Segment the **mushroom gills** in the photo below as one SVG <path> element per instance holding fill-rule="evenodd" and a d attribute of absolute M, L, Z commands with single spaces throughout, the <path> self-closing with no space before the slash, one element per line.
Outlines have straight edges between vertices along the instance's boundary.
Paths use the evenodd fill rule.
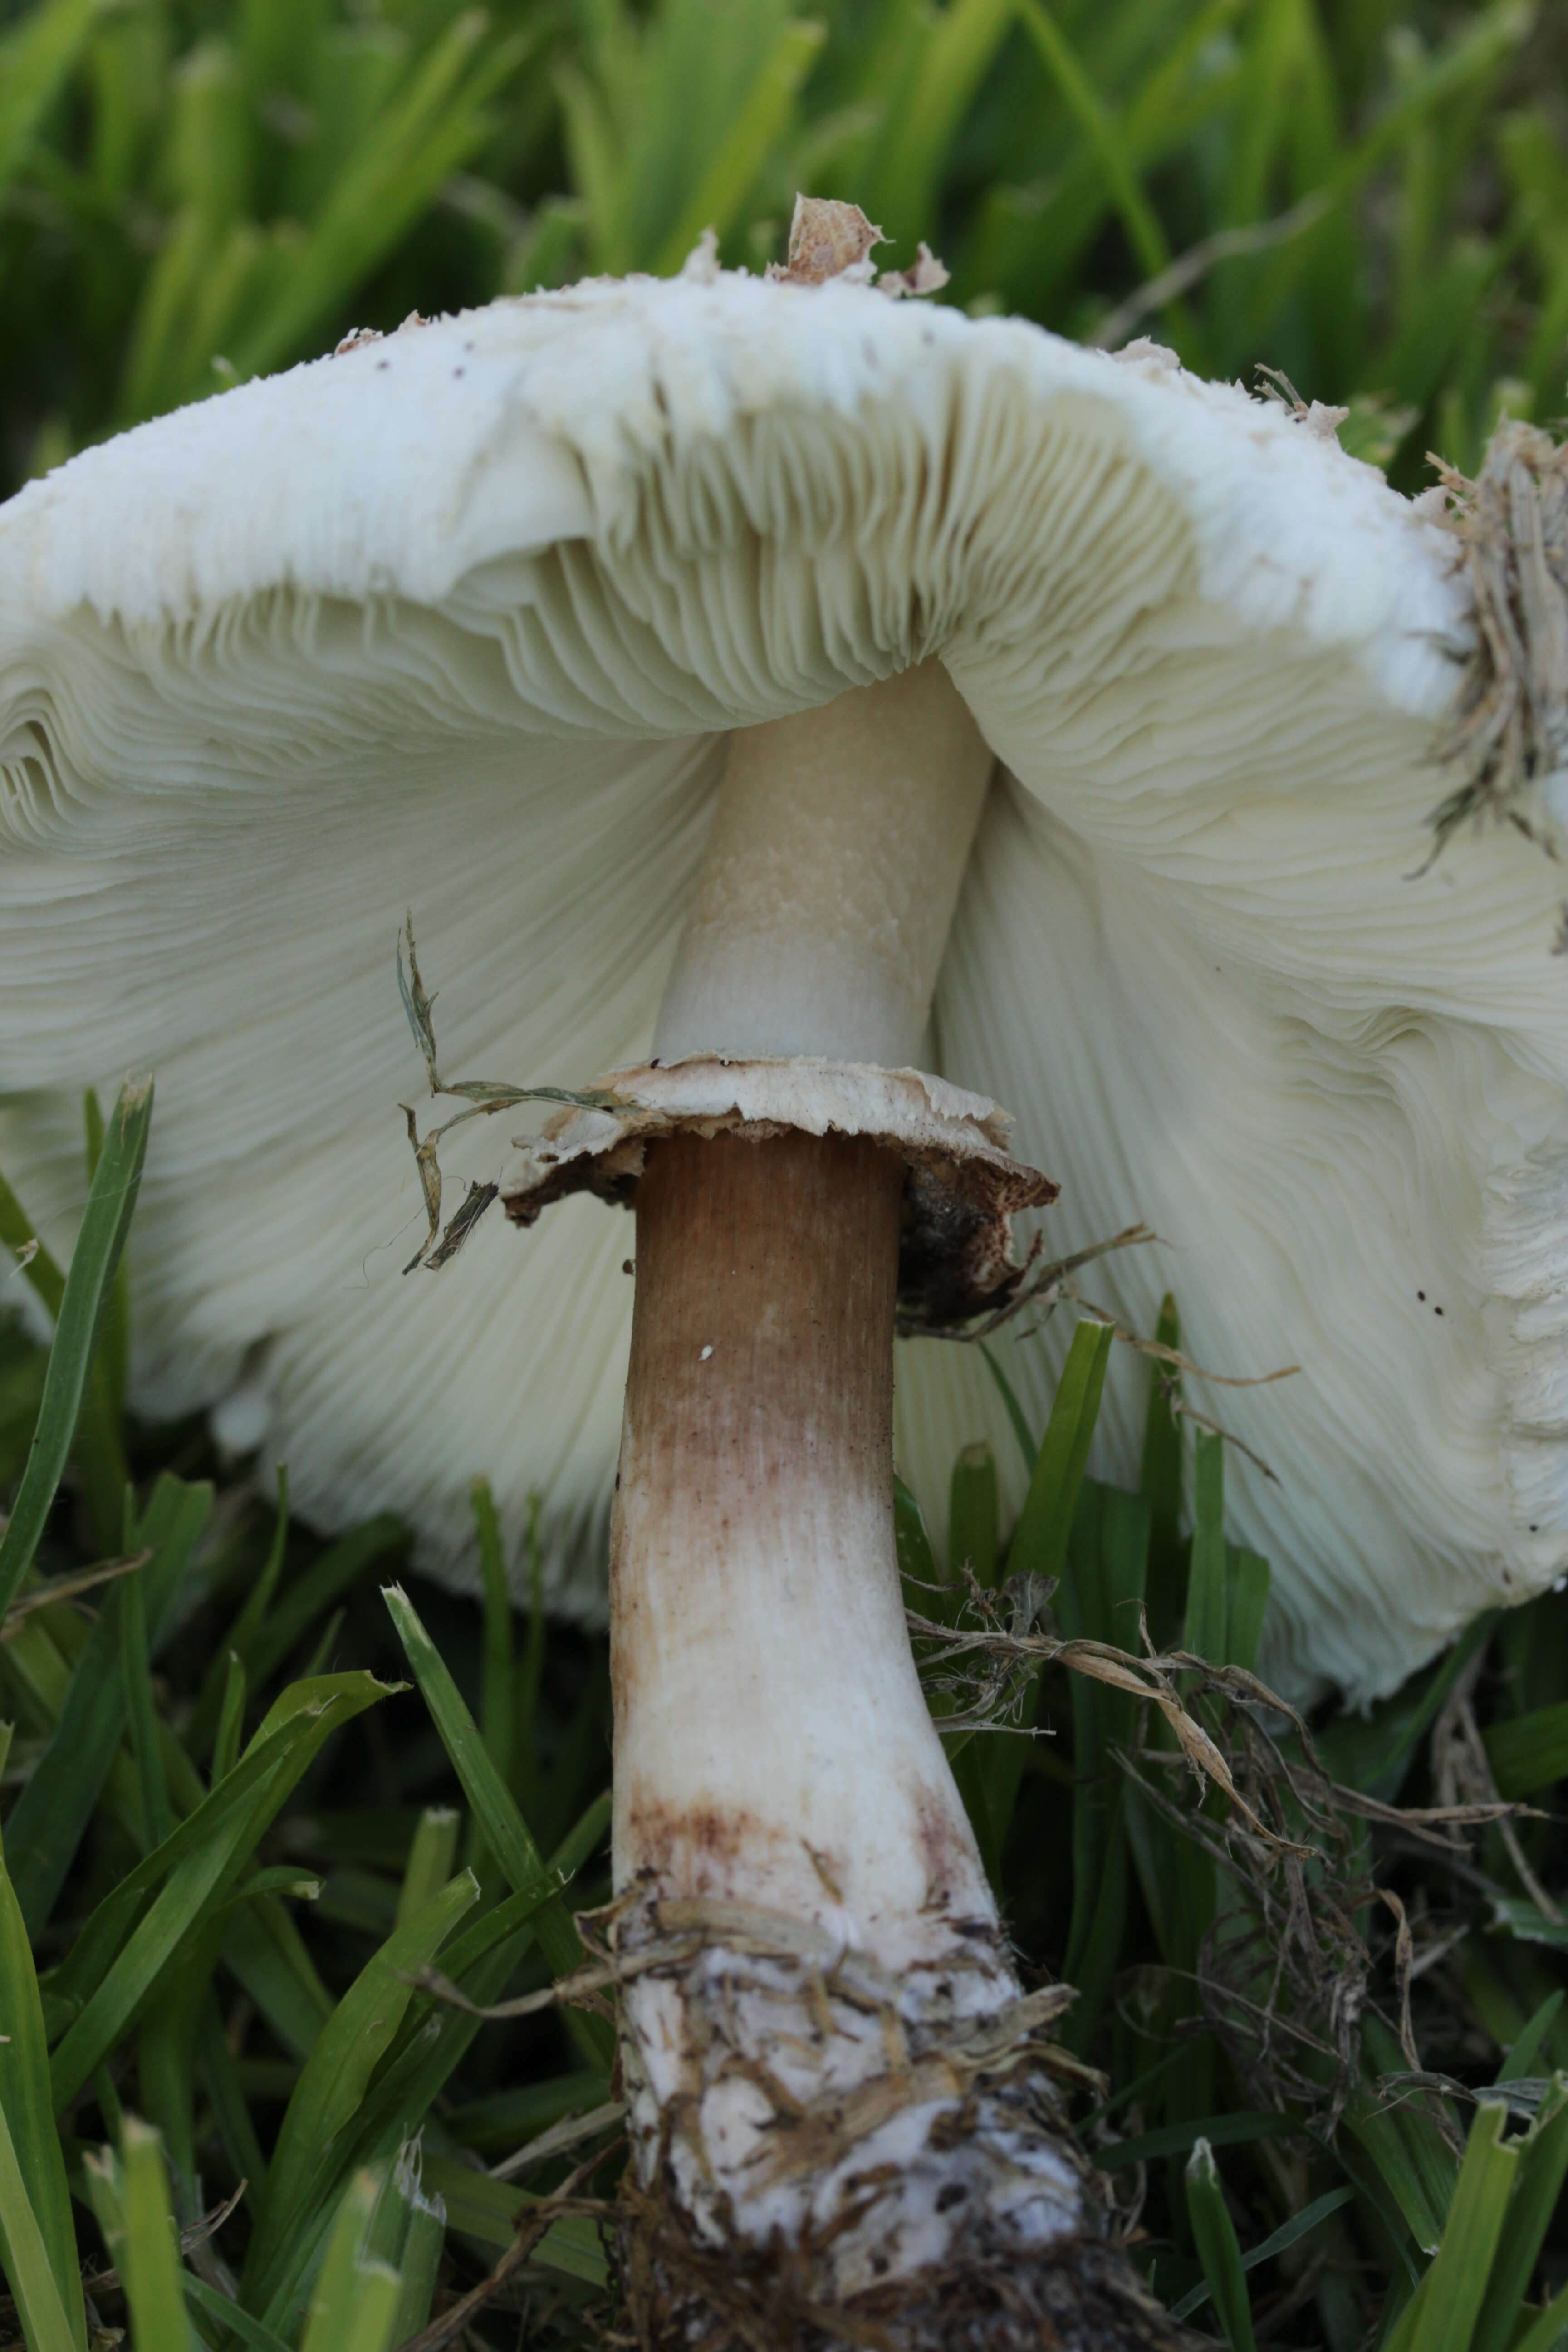
<path fill-rule="evenodd" d="M 627 2281 L 645 2344 L 708 2340 L 735 2297 L 761 2299 L 779 2346 L 818 2341 L 810 2313 L 853 2305 L 904 2343 L 1023 2344 L 1048 2320 L 1063 2343 L 1110 2347 L 1163 2340 L 1124 2262 L 1105 2241 L 1094 2180 L 1067 2142 L 1045 2029 L 1068 1995 L 1022 1995 L 972 1832 L 920 1687 L 904 1622 L 892 1517 L 892 1349 L 906 1166 L 875 1134 L 793 1131 L 767 1119 L 745 1129 L 666 1133 L 647 1143 L 637 1187 L 637 1297 L 611 1543 L 612 1664 L 616 1707 L 615 1946 L 623 1983 L 622 2042 L 637 2175 L 628 2210 Z M 830 1055 L 899 1061 L 918 1045 L 991 760 L 946 675 L 931 665 L 811 713 L 737 735 L 695 904 L 659 1021 L 657 1058 Z"/>

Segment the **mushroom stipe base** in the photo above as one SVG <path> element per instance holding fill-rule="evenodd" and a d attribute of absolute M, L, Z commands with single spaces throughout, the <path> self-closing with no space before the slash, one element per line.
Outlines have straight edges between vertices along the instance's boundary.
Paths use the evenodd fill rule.
<path fill-rule="evenodd" d="M 618 2235 L 622 2285 L 642 2352 L 700 2345 L 708 2352 L 809 2352 L 842 2341 L 910 2352 L 1172 2352 L 1190 2339 L 1148 2297 L 1112 2237 L 1096 2177 L 1068 2146 L 1060 2092 L 1084 2072 L 1047 2033 L 1073 1995 L 1054 1985 L 965 2021 L 929 1994 L 924 2023 L 909 2026 L 910 1990 L 792 1922 L 740 1906 L 672 1902 L 637 1893 L 619 1910 L 615 1949 L 632 2007 L 662 1986 L 693 2029 L 686 2095 L 668 2100 L 622 2185 Z M 728 2074 L 765 2107 L 755 2184 L 802 2189 L 799 2223 L 760 2238 L 728 2201 L 689 2190 L 724 2179 L 728 2149 L 705 2140 L 704 2123 Z M 803 2104 L 749 2045 L 764 2016 L 785 2050 L 845 2044 L 879 2053 L 872 2072 Z M 1039 2225 L 1064 2181 L 1079 2202 L 1080 2227 L 1038 2239 Z M 637 2032 L 623 2043 L 634 2116 L 638 2106 Z M 935 2231 L 942 2252 L 910 2266 L 906 2250 Z"/>

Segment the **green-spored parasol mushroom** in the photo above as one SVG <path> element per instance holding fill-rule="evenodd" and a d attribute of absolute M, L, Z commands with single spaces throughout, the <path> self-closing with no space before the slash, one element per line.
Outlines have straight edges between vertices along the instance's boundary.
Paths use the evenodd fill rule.
<path fill-rule="evenodd" d="M 1555 924 L 1551 760 L 1476 687 L 1454 744 L 1520 822 L 1427 858 L 1461 657 L 1485 659 L 1454 538 L 1288 409 L 1193 381 L 1151 346 L 1110 359 L 1028 328 L 885 299 L 860 259 L 826 284 L 720 275 L 702 253 L 677 282 L 597 283 L 369 340 L 92 450 L 0 511 L 0 1156 L 21 1190 L 70 1214 L 76 1087 L 153 1060 L 161 1105 L 136 1238 L 139 1396 L 153 1412 L 219 1401 L 220 1425 L 289 1459 L 296 1495 L 326 1523 L 391 1505 L 415 1522 L 434 1568 L 459 1569 L 465 1487 L 486 1467 L 514 1519 L 538 1487 L 562 1591 L 614 1498 L 611 1596 L 626 2065 L 642 2190 L 641 2303 L 677 2336 L 731 2293 L 856 2314 L 910 2342 L 1131 2344 L 1156 2326 L 1100 2234 L 1093 2188 L 1060 2141 L 1041 2033 L 1051 1999 L 1024 1997 L 903 1635 L 891 1528 L 892 1340 L 897 1301 L 932 1332 L 1008 1298 L 1007 1217 L 1062 1189 L 1053 1249 L 1147 1219 L 1162 1242 L 1097 1270 L 1105 1306 L 1141 1329 L 1174 1281 L 1194 1356 L 1218 1370 L 1302 1367 L 1289 1383 L 1231 1394 L 1233 1532 L 1273 1559 L 1272 1673 L 1364 1696 L 1389 1687 L 1484 1603 L 1535 1591 L 1568 1560 L 1568 1032 Z M 409 1083 L 387 1020 L 386 947 L 410 900 L 453 983 L 442 1061 L 579 1094 L 505 1174 L 505 1201 L 440 1274 L 401 1282 L 389 1215 L 390 1100 Z M 992 1416 L 970 1353 L 930 1338 L 905 1351 L 899 1442 L 918 1485 Z M 1104 1467 L 1128 1460 L 1129 1401 L 1111 1397 Z M 635 1318 L 624 1225 L 590 1194 L 637 1206 Z M 1533 495 L 1550 461 L 1532 445 L 1504 456 Z M 1560 594 L 1553 543 L 1525 584 Z"/>

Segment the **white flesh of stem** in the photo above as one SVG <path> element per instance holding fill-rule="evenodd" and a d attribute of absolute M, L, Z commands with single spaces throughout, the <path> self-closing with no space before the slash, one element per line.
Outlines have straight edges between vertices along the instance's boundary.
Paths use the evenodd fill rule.
<path fill-rule="evenodd" d="M 739 731 L 732 740 L 712 834 L 656 1031 L 654 1054 L 665 1063 L 709 1050 L 742 1058 L 809 1054 L 898 1068 L 916 1055 L 993 761 L 961 696 L 933 660 L 895 678 L 853 691 L 817 709 Z"/>

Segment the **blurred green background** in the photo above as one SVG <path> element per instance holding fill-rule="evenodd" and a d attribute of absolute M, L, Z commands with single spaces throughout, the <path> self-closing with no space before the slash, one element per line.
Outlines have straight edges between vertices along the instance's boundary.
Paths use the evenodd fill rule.
<path fill-rule="evenodd" d="M 948 299 L 974 310 L 1014 310 L 1079 339 L 1152 333 L 1203 374 L 1246 377 L 1261 362 L 1284 371 L 1304 395 L 1352 405 L 1345 443 L 1418 484 L 1428 446 L 1470 467 L 1500 406 L 1544 418 L 1562 406 L 1568 327 L 1568 10 L 1519 0 L 836 0 L 807 12 L 782 0 L 508 0 L 466 12 L 439 0 L 49 0 L 0 11 L 0 488 L 6 491 L 106 432 L 331 347 L 342 332 L 601 272 L 669 271 L 710 224 L 729 263 L 756 268 L 778 254 L 795 189 L 854 197 L 887 229 L 897 262 L 927 238 L 954 273 Z"/>

